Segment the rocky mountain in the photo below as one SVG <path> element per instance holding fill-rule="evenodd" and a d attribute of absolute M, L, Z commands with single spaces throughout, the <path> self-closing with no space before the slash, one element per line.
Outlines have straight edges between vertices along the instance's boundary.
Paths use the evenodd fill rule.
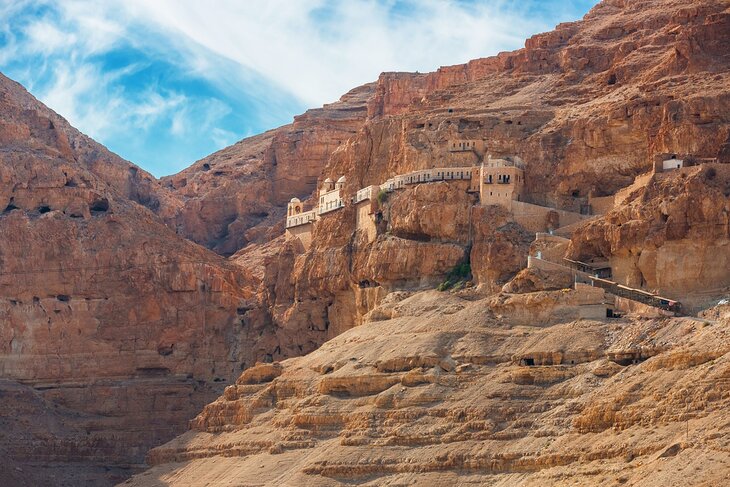
<path fill-rule="evenodd" d="M 160 215 L 174 212 L 178 202 L 153 177 L 92 141 L 30 96 L 20 85 L 0 76 L 0 366 L 2 409 L 0 416 L 0 470 L 15 464 L 28 484 L 99 485 L 121 480 L 142 463 L 147 450 L 183 430 L 189 418 L 254 361 L 237 311 L 248 296 L 236 268 L 217 255 L 181 237 L 164 225 Z"/>
<path fill-rule="evenodd" d="M 730 126 L 728 118 L 728 6 L 718 1 L 687 3 L 664 0 L 635 2 L 606 1 L 599 4 L 580 22 L 559 25 L 555 31 L 528 38 L 525 49 L 442 69 L 430 74 L 384 73 L 378 80 L 367 103 L 367 119 L 361 129 L 336 148 L 320 173 L 319 182 L 347 174 L 346 193 L 352 195 L 359 189 L 414 170 L 436 167 L 476 165 L 485 157 L 472 151 L 456 153 L 449 151 L 449 140 L 485 140 L 491 157 L 517 157 L 527 161 L 525 175 L 528 202 L 576 212 L 596 198 L 613 197 L 652 168 L 655 153 L 681 153 L 730 161 Z M 251 273 L 259 301 L 249 318 L 274 325 L 269 349 L 280 350 L 275 359 L 313 350 L 318 344 L 358 324 L 384 294 L 398 289 L 437 285 L 454 266 L 469 262 L 478 285 L 494 292 L 525 265 L 532 236 L 494 208 L 472 206 L 476 199 L 457 185 L 444 183 L 404 189 L 384 205 L 384 231 L 371 243 L 357 231 L 353 206 L 325 218 L 314 227 L 312 248 L 305 252 L 283 239 L 246 246 L 230 259 L 257 270 Z M 622 264 L 605 246 L 581 257 L 613 258 L 625 285 L 635 285 L 649 281 L 654 289 L 675 297 L 698 289 L 667 286 L 650 277 L 663 271 L 637 264 L 638 248 Z M 689 267 L 712 267 L 715 256 L 705 250 L 717 244 L 724 256 L 728 247 L 713 234 L 697 234 L 708 241 L 690 248 Z M 723 190 L 716 206 L 703 218 L 723 221 Z M 574 232 L 575 243 L 592 238 L 585 229 Z M 725 273 L 713 284 L 717 291 L 730 284 Z M 710 295 L 697 298 L 698 306 L 711 302 Z M 693 198 L 711 198 L 718 193 L 708 188 L 708 193 Z M 627 238 L 623 232 L 613 238 Z"/>
<path fill-rule="evenodd" d="M 248 267 L 248 281 L 258 283 L 258 305 L 249 317 L 273 325 L 270 343 L 278 347 L 273 360 L 315 350 L 306 357 L 252 367 L 193 421 L 191 431 L 149 454 L 153 469 L 128 481 L 132 485 L 194 485 L 236 483 L 247 485 L 404 485 L 449 482 L 479 485 L 602 484 L 665 485 L 682 472 L 692 472 L 693 485 L 723 484 L 730 475 L 722 428 L 726 427 L 728 318 L 725 307 L 706 312 L 705 318 L 647 318 L 640 312 L 615 321 L 575 321 L 575 308 L 585 297 L 551 272 L 524 268 L 535 237 L 502 208 L 479 206 L 463 182 L 407 186 L 378 203 L 382 220 L 373 240 L 358 227 L 357 206 L 348 206 L 315 222 L 309 249 L 292 237 L 246 246 L 230 259 Z M 555 31 L 529 38 L 524 49 L 425 74 L 387 73 L 380 77 L 368 102 L 366 123 L 331 154 L 318 178 L 346 176 L 345 194 L 414 170 L 477 165 L 488 155 L 472 151 L 455 154 L 448 149 L 452 140 L 484 140 L 490 156 L 524 160 L 527 202 L 574 212 L 608 198 L 608 207 L 571 231 L 562 255 L 581 260 L 608 259 L 619 284 L 653 290 L 683 301 L 688 311 L 702 309 L 726 295 L 730 284 L 728 234 L 730 138 L 728 118 L 730 16 L 726 2 L 633 1 L 602 1 L 580 22 L 559 25 Z M 718 161 L 672 174 L 654 174 L 654 154 L 679 153 Z M 462 263 L 469 263 L 476 288 L 452 295 L 427 291 Z"/>
<path fill-rule="evenodd" d="M 722 0 L 603 0 L 582 20 L 527 39 L 524 49 L 423 74 L 386 72 L 375 82 L 352 90 L 337 102 L 298 116 L 291 124 L 242 141 L 159 181 L 82 135 L 7 78 L 0 78 L 0 312 L 1 482 L 13 484 L 108 485 L 144 468 L 145 452 L 183 432 L 194 415 L 190 431 L 149 453 L 145 460 L 154 467 L 128 480 L 132 485 L 339 485 L 349 483 L 404 485 L 449 481 L 469 485 L 605 484 L 666 485 L 682 473 L 697 485 L 724 484 L 730 474 L 726 428 L 729 316 L 725 305 L 714 306 L 730 289 L 730 165 L 730 7 Z M 416 170 L 474 167 L 500 158 L 524 165 L 523 205 L 546 209 L 539 217 L 519 218 L 508 207 L 483 204 L 467 179 L 416 184 L 372 195 L 365 227 L 361 205 L 351 202 L 359 190 Z M 681 301 L 688 317 L 670 317 L 634 303 L 625 317 L 608 320 L 589 313 L 605 306 L 606 295 L 573 285 L 578 273 L 547 258 L 609 263 L 617 286 Z M 285 229 L 288 200 L 296 196 L 308 210 L 319 204 L 318 188 L 344 175 L 342 207 L 319 217 L 311 229 L 311 245 Z M 667 173 L 656 172 L 654 154 L 688 154 L 698 165 Z M 483 150 L 452 151 L 457 141 L 478 141 Z M 557 229 L 557 235 L 537 236 L 533 227 Z M 526 267 L 539 250 L 544 268 Z M 574 215 L 576 224 L 559 225 L 560 215 Z"/>

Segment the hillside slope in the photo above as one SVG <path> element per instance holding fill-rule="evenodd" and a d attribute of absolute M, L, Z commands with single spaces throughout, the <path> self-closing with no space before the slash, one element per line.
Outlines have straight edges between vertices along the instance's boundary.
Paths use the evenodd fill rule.
<path fill-rule="evenodd" d="M 706 311 L 706 318 L 647 318 L 635 313 L 621 319 L 574 320 L 581 311 L 580 292 L 560 289 L 567 284 L 533 270 L 532 292 L 515 294 L 535 236 L 507 208 L 479 204 L 467 181 L 416 183 L 377 198 L 372 233 L 359 226 L 361 207 L 346 201 L 341 209 L 324 214 L 312 225 L 310 246 L 293 233 L 262 244 L 253 242 L 230 258 L 246 268 L 247 280 L 256 286 L 258 304 L 245 317 L 274 325 L 266 342 L 277 351 L 246 372 L 195 419 L 189 432 L 149 453 L 152 469 L 129 480 L 129 485 L 432 485 L 447 482 L 478 485 L 612 484 L 653 485 L 722 485 L 730 478 L 727 438 L 728 313 L 725 305 Z M 608 260 L 620 284 L 668 294 L 693 310 L 717 303 L 730 287 L 729 179 L 730 145 L 730 7 L 724 1 L 608 0 L 600 3 L 582 20 L 530 38 L 523 49 L 426 74 L 384 73 L 367 104 L 368 120 L 327 159 L 318 181 L 345 175 L 344 195 L 419 169 L 474 166 L 500 156 L 525 161 L 525 203 L 576 213 L 603 197 L 613 204 L 583 224 L 573 226 L 561 257 Z M 652 174 L 655 153 L 685 154 L 717 160 L 671 174 Z M 427 292 L 468 263 L 475 287 L 455 294 Z M 449 150 L 454 141 L 483 141 L 485 152 Z M 646 183 L 626 196 L 634 180 Z M 310 351 L 302 358 L 283 360 Z"/>
<path fill-rule="evenodd" d="M 0 77 L 0 354 L 0 394 L 2 398 L 0 438 L 2 461 L 22 469 L 24 481 L 36 485 L 108 485 L 126 477 L 143 463 L 145 451 L 182 431 L 189 419 L 252 361 L 248 337 L 237 312 L 247 297 L 236 268 L 214 253 L 176 235 L 157 215 L 173 211 L 177 201 L 153 177 L 84 136 L 6 77 Z"/>
<path fill-rule="evenodd" d="M 726 307 L 718 310 L 720 320 L 675 319 L 601 322 L 585 320 L 552 325 L 509 312 L 492 299 L 477 300 L 431 291 L 410 296 L 392 295 L 380 312 L 392 318 L 371 322 L 346 332 L 305 357 L 250 368 L 194 421 L 192 431 L 149 453 L 153 468 L 123 484 L 137 486 L 188 485 L 437 485 L 445 482 L 460 485 L 678 485 L 678 475 L 684 474 L 681 485 L 722 485 L 730 479 L 726 408 L 730 405 L 730 313 Z M 549 307 L 563 291 L 510 297 L 523 309 Z M 535 366 L 522 365 L 527 357 Z"/>

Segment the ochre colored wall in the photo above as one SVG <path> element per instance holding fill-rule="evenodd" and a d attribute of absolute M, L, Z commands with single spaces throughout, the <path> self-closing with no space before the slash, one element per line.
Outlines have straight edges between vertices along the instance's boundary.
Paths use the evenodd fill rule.
<path fill-rule="evenodd" d="M 311 244 L 312 238 L 312 233 L 313 223 L 301 225 L 289 228 L 286 230 L 287 234 L 291 235 L 298 238 L 302 243 L 305 249 L 308 250 Z"/>

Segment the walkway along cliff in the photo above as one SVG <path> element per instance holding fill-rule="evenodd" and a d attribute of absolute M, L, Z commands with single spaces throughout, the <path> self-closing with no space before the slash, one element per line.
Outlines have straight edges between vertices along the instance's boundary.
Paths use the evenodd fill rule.
<path fill-rule="evenodd" d="M 3 372 L 2 396 L 18 414 L 1 417 L 0 472 L 14 482 L 111 485 L 155 463 L 155 469 L 130 481 L 142 485 L 226 483 L 250 477 L 269 484 L 426 483 L 500 481 L 507 485 L 593 484 L 666 485 L 678 477 L 712 485 L 726 483 L 728 382 L 726 298 L 730 284 L 730 58 L 730 18 L 726 1 L 606 0 L 582 19 L 525 40 L 525 48 L 427 73 L 386 73 L 330 104 L 297 116 L 291 124 L 241 141 L 159 181 L 84 136 L 10 80 L 0 76 L 0 235 L 0 277 L 0 366 Z M 620 286 L 680 303 L 684 318 L 610 292 Z M 610 280 L 610 290 L 575 280 L 569 261 L 580 263 L 588 281 Z M 192 431 L 148 454 L 150 449 L 183 433 L 192 417 Z M 528 257 L 556 270 L 528 267 Z"/>

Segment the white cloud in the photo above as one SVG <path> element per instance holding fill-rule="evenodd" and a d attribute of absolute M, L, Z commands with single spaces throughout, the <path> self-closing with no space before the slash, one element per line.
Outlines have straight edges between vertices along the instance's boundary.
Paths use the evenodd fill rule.
<path fill-rule="evenodd" d="M 397 13 L 402 6 L 394 1 L 356 0 L 337 2 L 322 0 L 293 1 L 287 0 L 220 0 L 212 4 L 195 0 L 125 0 L 122 5 L 132 21 L 150 25 L 162 32 L 181 49 L 187 50 L 191 58 L 190 67 L 209 77 L 215 77 L 216 64 L 195 49 L 199 47 L 262 75 L 309 105 L 318 105 L 332 101 L 351 88 L 377 78 L 379 72 L 393 70 L 430 71 L 442 65 L 454 64 L 519 46 L 529 34 L 552 27 L 535 19 L 525 18 L 518 3 L 501 1 L 470 4 L 455 1 L 425 0 L 408 2 L 403 12 Z"/>
<path fill-rule="evenodd" d="M 210 131 L 210 135 L 211 139 L 217 148 L 220 149 L 228 146 L 232 144 L 237 141 L 237 136 L 235 133 L 219 128 L 215 127 Z"/>
<path fill-rule="evenodd" d="M 52 23 L 46 20 L 42 20 L 30 23 L 25 32 L 28 38 L 28 51 L 41 53 L 45 55 L 49 55 L 56 51 L 67 49 L 76 42 L 75 36 L 71 33 L 63 32 Z"/>
<path fill-rule="evenodd" d="M 282 123 L 295 105 L 318 106 L 335 100 L 351 88 L 376 79 L 382 71 L 427 71 L 521 46 L 525 37 L 553 26 L 526 12 L 541 0 L 494 0 L 469 2 L 465 0 L 215 0 L 0 0 L 0 66 L 13 65 L 13 74 L 42 101 L 92 137 L 124 149 L 125 144 L 144 145 L 161 133 L 202 146 L 211 142 L 219 148 L 255 131 Z M 229 105 L 213 98 L 210 89 L 171 89 L 165 78 L 146 86 L 127 84 L 139 72 L 160 61 L 177 80 L 205 81 L 239 109 L 233 118 Z M 114 54 L 144 53 L 139 64 Z M 549 0 L 562 8 L 572 2 Z M 565 11 L 551 16 L 568 21 Z M 130 134 L 141 135 L 135 141 L 128 140 Z M 238 123 L 245 117 L 252 122 Z"/>

